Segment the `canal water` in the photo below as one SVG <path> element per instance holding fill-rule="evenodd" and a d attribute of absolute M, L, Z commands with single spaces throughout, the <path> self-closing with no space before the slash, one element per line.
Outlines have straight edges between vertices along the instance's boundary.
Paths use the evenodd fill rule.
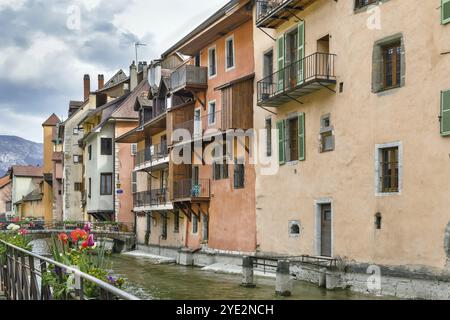
<path fill-rule="evenodd" d="M 125 278 L 127 283 L 124 290 L 144 299 L 160 299 L 215 300 L 264 300 L 279 299 L 312 300 L 345 300 L 376 299 L 375 297 L 351 292 L 347 290 L 329 291 L 319 288 L 315 285 L 298 281 L 294 281 L 291 298 L 280 298 L 275 295 L 275 279 L 262 277 L 256 277 L 257 288 L 251 289 L 240 287 L 241 276 L 203 271 L 199 268 L 174 265 L 164 265 L 152 264 L 148 259 L 141 257 L 132 257 L 120 255 L 115 255 L 111 258 L 113 272 L 117 275 Z"/>

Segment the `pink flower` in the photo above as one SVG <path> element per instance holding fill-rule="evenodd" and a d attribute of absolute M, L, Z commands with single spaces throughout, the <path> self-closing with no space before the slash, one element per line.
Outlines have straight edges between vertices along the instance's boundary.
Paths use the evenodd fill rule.
<path fill-rule="evenodd" d="M 83 230 L 87 232 L 87 233 L 91 232 L 91 225 L 90 223 L 86 223 L 83 228 Z"/>
<path fill-rule="evenodd" d="M 19 235 L 25 236 L 24 235 L 28 234 L 28 231 L 25 229 L 20 229 L 19 231 Z"/>
<path fill-rule="evenodd" d="M 90 247 L 93 247 L 95 244 L 94 240 L 94 236 L 92 234 L 90 235 L 89 236 L 87 241 L 87 245 Z"/>

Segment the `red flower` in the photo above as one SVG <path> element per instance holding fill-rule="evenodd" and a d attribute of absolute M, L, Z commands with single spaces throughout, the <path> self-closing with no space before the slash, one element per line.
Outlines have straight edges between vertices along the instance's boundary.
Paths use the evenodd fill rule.
<path fill-rule="evenodd" d="M 87 232 L 78 228 L 70 233 L 71 238 L 74 243 L 78 242 L 80 240 L 85 240 L 89 237 L 88 236 Z"/>
<path fill-rule="evenodd" d="M 58 239 L 65 244 L 67 244 L 68 240 L 68 238 L 67 234 L 63 233 L 62 233 L 58 235 Z"/>
<path fill-rule="evenodd" d="M 88 247 L 88 242 L 87 241 L 83 241 L 81 247 L 82 245 L 83 250 L 84 249 Z"/>

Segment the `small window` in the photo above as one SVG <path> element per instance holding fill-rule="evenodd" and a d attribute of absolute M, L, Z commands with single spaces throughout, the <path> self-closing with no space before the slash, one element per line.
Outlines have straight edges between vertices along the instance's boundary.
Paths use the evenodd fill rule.
<path fill-rule="evenodd" d="M 270 118 L 266 118 L 265 122 L 266 136 L 267 134 L 266 143 L 266 155 L 267 157 L 271 157 L 272 155 L 272 119 Z"/>
<path fill-rule="evenodd" d="M 101 155 L 112 155 L 112 139 L 110 138 L 101 138 Z"/>
<path fill-rule="evenodd" d="M 81 188 L 83 188 L 82 183 L 80 183 L 76 182 L 75 184 L 74 182 L 74 191 L 79 191 L 80 193 L 83 189 Z"/>
<path fill-rule="evenodd" d="M 162 239 L 166 240 L 167 238 L 167 225 L 168 225 L 167 221 L 168 219 L 166 215 L 163 215 L 162 218 L 162 227 L 161 225 L 162 230 L 161 231 L 161 235 Z"/>
<path fill-rule="evenodd" d="M 224 160 L 220 162 L 213 161 L 213 180 L 219 180 L 228 179 L 228 164 L 225 163 L 225 160 Z"/>
<path fill-rule="evenodd" d="M 101 174 L 100 189 L 100 194 L 103 195 L 112 195 L 112 173 L 103 173 Z"/>
<path fill-rule="evenodd" d="M 5 204 L 6 213 L 7 212 L 11 212 L 12 210 L 12 201 L 7 201 Z"/>
<path fill-rule="evenodd" d="M 263 76 L 265 80 L 264 82 L 266 83 L 270 83 L 271 84 L 272 82 L 274 70 L 273 69 L 273 58 L 274 60 L 273 54 L 273 50 L 270 50 L 264 54 L 263 69 Z"/>
<path fill-rule="evenodd" d="M 289 221 L 289 236 L 292 237 L 299 237 L 300 235 L 300 222 L 296 220 L 294 221 Z"/>
<path fill-rule="evenodd" d="M 73 162 L 76 164 L 78 164 L 83 162 L 83 158 L 82 155 L 74 155 L 73 158 Z"/>
<path fill-rule="evenodd" d="M 236 160 L 235 159 L 234 170 L 234 189 L 240 189 L 244 188 L 245 182 L 245 168 L 244 159 L 240 159 L 240 161 Z"/>
<path fill-rule="evenodd" d="M 192 232 L 193 234 L 197 234 L 198 232 L 198 219 L 196 215 L 192 215 Z"/>
<path fill-rule="evenodd" d="M 375 225 L 377 230 L 381 230 L 382 226 L 382 218 L 381 213 L 376 213 L 375 218 Z"/>
<path fill-rule="evenodd" d="M 73 135 L 79 135 L 79 129 L 80 128 L 77 127 L 73 128 Z"/>
<path fill-rule="evenodd" d="M 216 103 L 214 100 L 213 102 L 209 102 L 208 111 L 208 124 L 215 124 L 216 120 Z"/>
<path fill-rule="evenodd" d="M 91 160 L 92 160 L 92 145 L 89 145 L 88 148 L 88 159 Z"/>
<path fill-rule="evenodd" d="M 391 144 L 381 145 L 377 146 L 378 158 L 378 166 L 377 170 L 378 176 L 378 193 L 384 194 L 395 193 L 400 192 L 401 167 L 400 160 L 400 153 L 401 143 L 395 143 Z"/>
<path fill-rule="evenodd" d="M 401 83 L 401 46 L 399 42 L 394 44 L 383 48 L 383 68 L 384 74 L 383 72 L 384 90 L 389 89 L 399 87 Z"/>
<path fill-rule="evenodd" d="M 90 177 L 88 180 L 88 197 L 91 198 L 92 194 L 92 180 Z"/>
<path fill-rule="evenodd" d="M 227 71 L 234 68 L 235 66 L 235 61 L 234 42 L 234 37 L 230 37 L 225 41 L 226 53 L 226 69 Z"/>
<path fill-rule="evenodd" d="M 174 210 L 174 233 L 179 233 L 180 227 L 180 217 L 179 210 Z"/>
<path fill-rule="evenodd" d="M 195 55 L 194 62 L 196 67 L 200 67 L 201 65 L 201 58 L 200 53 L 199 53 Z"/>
<path fill-rule="evenodd" d="M 333 128 L 331 122 L 331 116 L 329 115 L 324 115 L 326 116 L 322 116 L 321 121 L 320 142 L 320 152 L 326 152 L 333 151 L 335 147 L 335 141 L 333 133 Z"/>
<path fill-rule="evenodd" d="M 217 74 L 217 68 L 216 53 L 216 49 L 217 48 L 213 47 L 208 50 L 209 71 L 208 69 L 209 75 L 209 77 L 215 77 Z"/>
<path fill-rule="evenodd" d="M 137 173 L 138 172 L 134 171 L 132 173 L 132 193 L 137 193 Z"/>

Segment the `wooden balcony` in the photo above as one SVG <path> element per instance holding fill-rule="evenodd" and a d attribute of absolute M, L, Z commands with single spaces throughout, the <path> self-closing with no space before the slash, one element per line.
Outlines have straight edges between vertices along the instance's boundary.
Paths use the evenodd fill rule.
<path fill-rule="evenodd" d="M 192 65 L 183 65 L 172 73 L 170 77 L 171 87 L 171 91 L 174 92 L 184 89 L 187 90 L 204 90 L 208 88 L 207 79 L 207 67 L 199 67 Z"/>
<path fill-rule="evenodd" d="M 145 171 L 149 169 L 152 170 L 156 170 L 163 166 L 168 164 L 169 160 L 169 155 L 167 143 L 157 144 L 147 147 L 143 150 L 138 151 L 135 156 L 135 165 L 134 165 L 136 172 L 141 170 Z"/>
<path fill-rule="evenodd" d="M 308 6 L 317 1 L 318 0 L 256 0 L 256 26 L 259 28 L 276 28 L 283 23 L 287 21 L 299 11 L 304 10 Z"/>
<path fill-rule="evenodd" d="M 211 196 L 210 191 L 210 179 L 199 179 L 197 182 L 192 179 L 184 179 L 175 181 L 174 180 L 174 185 L 173 194 L 174 202 L 193 201 L 209 201 Z"/>
<path fill-rule="evenodd" d="M 329 86 L 336 85 L 336 79 L 334 63 L 336 57 L 334 54 L 322 53 L 316 53 L 290 64 L 271 75 L 261 80 L 257 84 L 257 101 L 259 106 L 278 107 L 290 101 L 294 101 L 301 97 L 322 89 L 327 88 L 331 90 Z"/>

